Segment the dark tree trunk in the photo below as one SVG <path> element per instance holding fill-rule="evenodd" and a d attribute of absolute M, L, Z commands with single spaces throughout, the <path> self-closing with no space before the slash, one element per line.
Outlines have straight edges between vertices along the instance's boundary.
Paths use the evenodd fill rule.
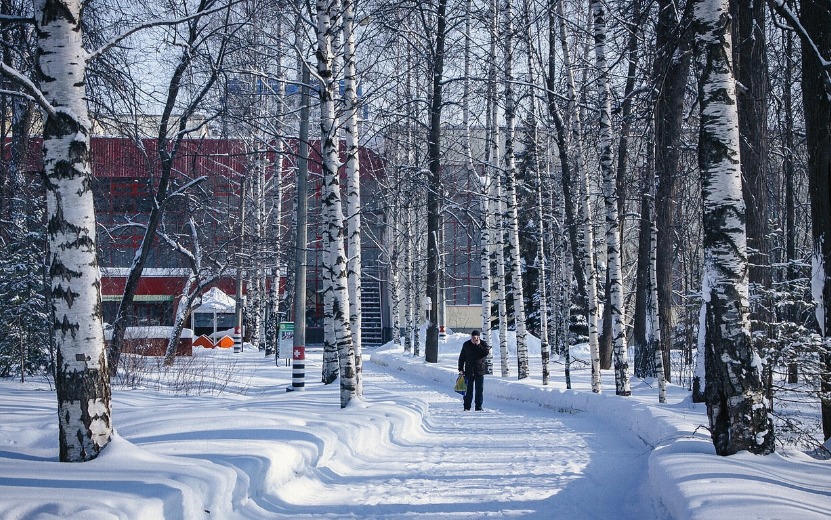
<path fill-rule="evenodd" d="M 438 0 L 436 36 L 432 67 L 432 86 L 430 110 L 430 125 L 428 135 L 428 154 L 429 172 L 427 206 L 427 230 L 428 234 L 427 257 L 427 278 L 426 282 L 427 296 L 431 302 L 426 333 L 425 360 L 432 363 L 438 362 L 438 322 L 440 259 L 439 242 L 441 219 L 442 178 L 441 171 L 441 120 L 443 100 L 442 90 L 446 29 L 446 12 L 447 0 Z"/>
<path fill-rule="evenodd" d="M 605 302 L 603 310 L 602 323 L 602 328 L 601 333 L 598 338 L 598 345 L 600 356 L 600 365 L 601 369 L 607 370 L 612 367 L 613 341 L 612 343 L 612 318 L 611 305 L 609 301 L 610 286 L 609 273 L 608 268 L 605 272 L 605 277 L 603 301 Z"/>
<path fill-rule="evenodd" d="M 734 73 L 736 80 L 742 87 L 737 89 L 739 120 L 741 162 L 743 182 L 743 194 L 747 210 L 746 214 L 747 220 L 746 224 L 750 266 L 749 275 L 750 283 L 765 287 L 770 286 L 770 275 L 767 239 L 767 213 L 768 199 L 766 177 L 767 143 L 767 109 L 768 87 L 765 24 L 766 4 L 752 0 L 730 0 L 730 12 L 732 19 Z"/>
<path fill-rule="evenodd" d="M 670 378 L 669 348 L 672 344 L 673 268 L 677 246 L 675 220 L 681 144 L 684 94 L 690 68 L 690 39 L 682 37 L 682 21 L 678 19 L 678 7 L 673 0 L 659 0 L 659 17 L 656 32 L 657 53 L 653 73 L 658 96 L 655 101 L 656 187 L 657 256 L 656 269 L 661 336 L 664 347 L 664 367 L 666 378 Z"/>
<path fill-rule="evenodd" d="M 802 52 L 802 87 L 808 155 L 808 169 L 814 251 L 814 278 L 821 277 L 821 294 L 817 290 L 813 296 L 825 310 L 817 315 L 824 340 L 821 355 L 821 402 L 823 439 L 831 439 L 831 353 L 828 349 L 828 335 L 831 329 L 831 279 L 829 272 L 831 261 L 831 161 L 831 71 L 820 62 L 817 51 L 827 60 L 831 54 L 831 10 L 825 1 L 819 0 L 802 0 L 800 19 L 814 47 L 803 39 Z"/>
<path fill-rule="evenodd" d="M 641 183 L 642 189 L 641 212 L 639 227 L 638 258 L 637 260 L 635 305 L 633 325 L 634 375 L 641 378 L 654 376 L 654 357 L 650 347 L 650 340 L 647 336 L 648 304 L 650 291 L 651 265 L 651 232 L 653 215 L 652 211 L 651 194 L 654 187 L 647 184 L 654 184 L 654 175 L 650 168 L 646 168 Z"/>

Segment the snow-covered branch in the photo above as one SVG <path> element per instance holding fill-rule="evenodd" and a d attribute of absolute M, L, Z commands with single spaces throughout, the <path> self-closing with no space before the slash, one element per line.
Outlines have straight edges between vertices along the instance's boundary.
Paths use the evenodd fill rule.
<path fill-rule="evenodd" d="M 0 73 L 22 88 L 22 95 L 34 101 L 37 105 L 51 116 L 56 116 L 56 109 L 44 96 L 41 90 L 28 78 L 15 69 L 9 66 L 4 63 L 0 62 Z"/>

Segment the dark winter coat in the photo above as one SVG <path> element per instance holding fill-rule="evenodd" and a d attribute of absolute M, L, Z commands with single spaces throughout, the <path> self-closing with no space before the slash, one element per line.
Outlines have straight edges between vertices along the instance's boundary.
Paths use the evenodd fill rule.
<path fill-rule="evenodd" d="M 475 345 L 471 340 L 467 340 L 463 345 L 459 357 L 458 366 L 458 370 L 466 375 L 483 375 L 487 374 L 487 366 L 486 359 L 490 351 L 490 347 L 485 341 L 480 339 L 479 345 Z"/>

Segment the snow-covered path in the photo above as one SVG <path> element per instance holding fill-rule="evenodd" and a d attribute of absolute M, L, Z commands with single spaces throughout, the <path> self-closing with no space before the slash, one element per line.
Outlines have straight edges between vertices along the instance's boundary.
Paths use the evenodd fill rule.
<path fill-rule="evenodd" d="M 465 519 L 486 517 L 544 519 L 655 518 L 649 491 L 642 492 L 649 449 L 616 428 L 604 426 L 596 414 L 560 412 L 528 403 L 495 399 L 486 392 L 485 412 L 463 412 L 460 397 L 451 390 L 453 377 L 446 359 L 434 379 L 384 364 L 365 363 L 365 400 L 342 410 L 339 406 L 337 385 L 324 386 L 313 381 L 319 377 L 319 353 L 310 353 L 307 391 L 285 393 L 291 379 L 291 368 L 277 366 L 257 352 L 205 352 L 193 358 L 186 377 L 215 380 L 228 385 L 220 395 L 181 396 L 146 388 L 115 390 L 113 408 L 118 435 L 97 460 L 83 464 L 58 463 L 54 395 L 43 383 L 28 383 L 23 389 L 4 381 L 5 397 L 0 409 L 0 519 L 113 519 L 143 520 L 381 518 Z"/>
<path fill-rule="evenodd" d="M 133 370 L 132 388 L 114 387 L 113 414 L 118 434 L 97 459 L 83 464 L 58 463 L 56 407 L 54 392 L 48 381 L 0 381 L 0 520 L 81 520 L 414 519 L 524 518 L 533 519 L 708 520 L 712 518 L 826 519 L 831 511 L 829 463 L 792 450 L 764 457 L 747 454 L 718 458 L 702 425 L 707 423 L 703 406 L 690 403 L 687 390 L 671 385 L 668 403 L 660 405 L 648 381 L 638 381 L 630 398 L 591 393 L 588 370 L 572 371 L 576 389 L 565 390 L 561 372 L 546 387 L 533 377 L 519 382 L 511 377 L 486 376 L 484 412 L 463 412 L 460 397 L 451 391 L 462 334 L 440 352 L 439 363 L 430 363 L 394 348 L 365 353 L 364 398 L 341 410 L 338 385 L 320 385 L 320 351 L 307 353 L 307 391 L 286 393 L 293 370 L 257 351 L 195 350 L 193 358 L 180 358 L 172 371 L 162 371 L 152 357 Z"/>
<path fill-rule="evenodd" d="M 340 460 L 338 470 L 326 471 L 328 478 L 314 481 L 303 479 L 285 486 L 279 496 L 294 504 L 290 517 L 320 518 L 321 514 L 338 513 L 363 518 L 578 518 L 582 519 L 629 518 L 647 519 L 656 518 L 648 493 L 642 496 L 640 489 L 646 475 L 646 460 L 649 450 L 643 445 L 633 445 L 590 417 L 556 412 L 531 405 L 486 398 L 485 412 L 463 412 L 460 398 L 417 379 L 404 379 L 400 374 L 379 372 L 378 366 L 366 364 L 366 393 L 373 400 L 389 400 L 423 409 L 423 431 L 410 431 L 401 442 L 375 453 L 370 449 L 356 460 Z"/>

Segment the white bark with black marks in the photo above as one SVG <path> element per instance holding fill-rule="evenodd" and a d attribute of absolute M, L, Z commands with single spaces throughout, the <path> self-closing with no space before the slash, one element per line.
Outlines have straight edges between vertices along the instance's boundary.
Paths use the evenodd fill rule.
<path fill-rule="evenodd" d="M 96 458 L 112 439 L 111 393 L 101 311 L 101 284 L 96 252 L 96 224 L 92 188 L 93 176 L 90 153 L 90 129 L 85 84 L 87 54 L 82 45 L 82 2 L 75 0 L 36 0 L 34 5 L 36 29 L 38 35 L 37 70 L 43 99 L 48 102 L 43 131 L 43 158 L 48 218 L 49 266 L 54 321 L 53 332 L 56 350 L 55 381 L 58 405 L 60 460 L 66 462 L 87 461 Z"/>
<path fill-rule="evenodd" d="M 320 80 L 320 107 L 321 149 L 323 176 L 324 243 L 327 249 L 323 269 L 325 274 L 324 299 L 324 317 L 326 324 L 324 332 L 324 348 L 336 353 L 335 361 L 325 359 L 324 376 L 334 381 L 333 375 L 340 378 L 341 407 L 345 407 L 357 394 L 355 357 L 349 320 L 349 297 L 347 283 L 347 264 L 344 240 L 344 217 L 341 202 L 338 168 L 338 147 L 334 97 L 336 84 L 333 74 L 333 59 L 332 44 L 334 37 L 332 22 L 338 11 L 338 0 L 320 0 L 316 3 L 318 44 L 317 51 L 317 69 Z"/>
<path fill-rule="evenodd" d="M 704 304 L 702 333 L 705 354 L 706 380 L 705 396 L 712 438 L 717 454 L 727 455 L 745 450 L 759 454 L 771 453 L 774 449 L 774 435 L 772 422 L 767 413 L 761 379 L 762 361 L 751 342 L 748 308 L 748 267 L 744 204 L 740 163 L 738 118 L 731 52 L 731 41 L 727 0 L 697 0 L 694 6 L 694 16 L 697 27 L 696 42 L 701 66 L 699 84 L 700 127 L 699 132 L 699 166 L 701 173 L 703 208 L 704 264 L 702 297 Z"/>
<path fill-rule="evenodd" d="M 599 137 L 600 165 L 603 181 L 603 195 L 606 212 L 606 227 L 607 263 L 609 286 L 608 302 L 611 308 L 611 328 L 616 389 L 616 395 L 631 396 L 628 368 L 628 357 L 624 311 L 623 288 L 620 242 L 620 222 L 618 213 L 618 200 L 615 173 L 613 167 L 612 144 L 611 91 L 608 66 L 606 58 L 606 13 L 605 4 L 600 0 L 592 0 L 591 4 L 593 17 L 595 53 L 598 77 L 597 84 L 600 107 Z"/>
<path fill-rule="evenodd" d="M 343 0 L 343 25 L 342 29 L 344 45 L 344 93 L 346 161 L 347 191 L 346 221 L 347 225 L 347 248 L 349 256 L 347 264 L 347 271 L 349 298 L 349 316 L 355 360 L 357 394 L 362 395 L 361 377 L 362 369 L 361 343 L 362 321 L 361 284 L 362 264 L 361 239 L 361 201 L 359 147 L 356 46 L 354 30 L 355 12 L 355 0 Z"/>

